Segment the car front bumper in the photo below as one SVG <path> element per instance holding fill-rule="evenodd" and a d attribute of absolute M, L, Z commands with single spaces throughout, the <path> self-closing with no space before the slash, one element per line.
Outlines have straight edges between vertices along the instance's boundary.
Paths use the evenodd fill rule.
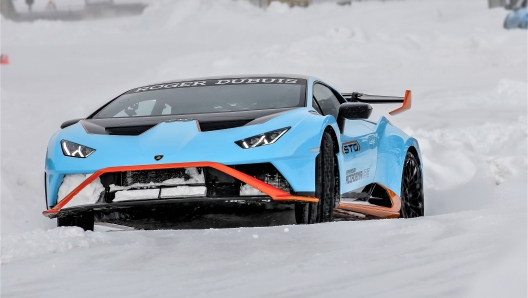
<path fill-rule="evenodd" d="M 139 205 L 166 204 L 176 203 L 195 202 L 228 201 L 262 201 L 286 203 L 302 202 L 309 203 L 315 203 L 319 200 L 312 196 L 303 196 L 293 195 L 267 183 L 223 164 L 212 162 L 188 162 L 186 163 L 154 164 L 148 165 L 126 166 L 112 167 L 101 169 L 97 171 L 86 179 L 52 208 L 43 211 L 43 215 L 52 218 L 73 212 L 84 212 L 92 210 L 115 210 Z M 207 196 L 187 198 L 183 197 L 175 198 L 160 198 L 153 200 L 139 200 L 131 202 L 108 202 L 100 201 L 94 204 L 80 205 L 71 204 L 72 200 L 85 188 L 104 174 L 131 171 L 162 170 L 168 169 L 191 168 L 206 168 L 206 167 L 214 169 L 232 177 L 244 183 L 253 187 L 264 194 L 263 196 L 217 197 L 212 198 Z"/>

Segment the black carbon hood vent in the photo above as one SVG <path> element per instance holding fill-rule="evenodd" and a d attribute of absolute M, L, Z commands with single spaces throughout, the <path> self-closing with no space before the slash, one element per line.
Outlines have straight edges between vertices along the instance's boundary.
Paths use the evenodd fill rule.
<path fill-rule="evenodd" d="M 240 127 L 245 125 L 254 120 L 250 119 L 249 120 L 245 120 L 225 121 L 202 121 L 204 122 L 199 121 L 200 128 L 202 132 L 211 131 L 226 129 Z"/>
<path fill-rule="evenodd" d="M 105 129 L 108 135 L 121 135 L 136 136 L 141 134 L 153 127 L 156 125 L 143 125 L 141 126 L 132 126 L 112 127 L 108 127 Z"/>

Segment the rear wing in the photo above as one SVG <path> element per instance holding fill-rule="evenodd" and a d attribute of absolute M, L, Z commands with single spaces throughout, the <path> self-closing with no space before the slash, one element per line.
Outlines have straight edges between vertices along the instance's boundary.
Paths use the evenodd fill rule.
<path fill-rule="evenodd" d="M 402 106 L 388 113 L 391 115 L 396 115 L 410 109 L 411 107 L 411 90 L 406 90 L 405 97 L 388 96 L 370 95 L 356 92 L 350 93 L 342 93 L 341 95 L 350 102 L 361 102 L 371 104 L 383 104 L 402 103 Z"/>

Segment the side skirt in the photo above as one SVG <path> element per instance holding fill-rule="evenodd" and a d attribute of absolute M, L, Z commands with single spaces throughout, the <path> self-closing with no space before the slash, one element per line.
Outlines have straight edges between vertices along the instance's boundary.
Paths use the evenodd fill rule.
<path fill-rule="evenodd" d="M 388 188 L 381 184 L 377 183 L 373 183 L 366 186 L 359 192 L 342 194 L 340 203 L 334 212 L 342 216 L 344 215 L 353 216 L 361 220 L 361 216 L 356 215 L 366 215 L 364 219 L 368 219 L 372 217 L 379 218 L 397 218 L 400 216 L 401 202 L 401 198 Z"/>

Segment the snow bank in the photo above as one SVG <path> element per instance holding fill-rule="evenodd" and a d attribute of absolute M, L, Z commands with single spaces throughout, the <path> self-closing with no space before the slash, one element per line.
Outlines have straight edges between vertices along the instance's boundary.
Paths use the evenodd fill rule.
<path fill-rule="evenodd" d="M 45 231 L 37 231 L 29 232 L 18 235 L 3 236 L 1 244 L 1 263 L 6 264 L 16 260 L 36 257 L 44 254 L 59 253 L 63 253 L 73 249 L 88 248 L 100 243 L 107 242 L 107 236 L 103 233 L 84 232 L 83 229 L 75 227 L 61 227 Z"/>

